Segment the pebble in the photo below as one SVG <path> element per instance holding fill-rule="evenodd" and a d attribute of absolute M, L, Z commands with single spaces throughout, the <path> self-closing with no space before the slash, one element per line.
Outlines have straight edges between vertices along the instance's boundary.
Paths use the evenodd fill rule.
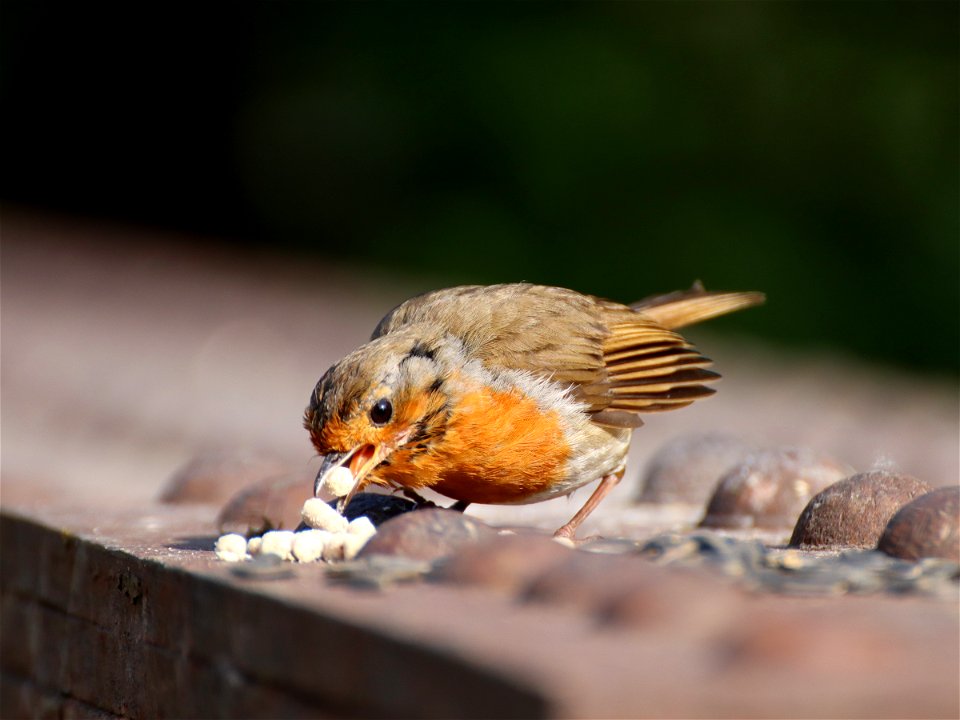
<path fill-rule="evenodd" d="M 210 451 L 199 454 L 191 459 L 172 476 L 160 493 L 159 500 L 164 503 L 179 504 L 205 503 L 216 504 L 225 502 L 240 490 L 262 479 L 280 475 L 288 471 L 289 465 L 275 454 L 259 451 Z"/>
<path fill-rule="evenodd" d="M 586 552 L 617 555 L 635 553 L 639 550 L 640 542 L 626 538 L 611 538 L 597 537 L 585 540 L 575 547 L 577 549 Z"/>
<path fill-rule="evenodd" d="M 395 517 L 379 526 L 377 534 L 371 538 L 361 552 L 361 556 L 376 554 L 387 555 L 401 555 L 414 560 L 432 561 L 452 554 L 460 548 L 497 535 L 496 531 L 487 525 L 458 511 L 443 509 L 425 509 Z"/>
<path fill-rule="evenodd" d="M 556 543 L 548 536 L 531 534 L 498 535 L 480 543 L 461 548 L 455 555 L 440 562 L 431 577 L 437 581 L 480 586 L 511 592 L 516 591 L 527 584 L 538 574 L 568 559 L 572 551 Z"/>
<path fill-rule="evenodd" d="M 854 475 L 831 485 L 814 496 L 805 507 L 796 524 L 789 545 L 806 549 L 875 548 L 888 522 L 899 509 L 915 498 L 933 489 L 929 484 L 910 476 L 885 470 L 879 470 Z"/>
<path fill-rule="evenodd" d="M 426 577 L 433 569 L 433 563 L 401 556 L 372 554 L 354 560 L 330 565 L 326 571 L 327 577 L 358 587 L 368 589 L 383 589 L 396 584 L 417 581 Z"/>
<path fill-rule="evenodd" d="M 291 473 L 284 475 L 265 478 L 235 493 L 223 507 L 218 515 L 217 522 L 220 533 L 240 533 L 248 536 L 260 535 L 271 530 L 295 528 L 300 521 L 300 513 L 304 499 L 310 496 L 310 478 L 302 474 Z"/>
<path fill-rule="evenodd" d="M 793 528 L 798 516 L 813 495 L 853 472 L 849 467 L 835 460 L 801 448 L 781 448 L 755 453 L 726 473 L 720 481 L 710 499 L 701 527 L 731 528 Z"/>
<path fill-rule="evenodd" d="M 692 534 L 670 533 L 653 538 L 642 546 L 640 553 L 658 564 L 686 567 L 710 567 L 729 577 L 739 578 L 744 586 L 753 590 L 798 595 L 822 595 L 884 593 L 917 595 L 956 600 L 960 588 L 960 564 L 949 560 L 933 559 L 916 562 L 897 559 L 875 550 L 851 550 L 837 554 L 802 552 L 793 548 L 771 548 L 754 541 L 747 541 L 709 533 L 700 532 Z"/>
<path fill-rule="evenodd" d="M 233 574 L 244 579 L 257 580 L 276 580 L 287 579 L 295 576 L 291 565 L 275 554 L 256 555 L 253 559 L 246 562 L 235 564 L 231 569 Z"/>
<path fill-rule="evenodd" d="M 960 486 L 951 486 L 934 490 L 917 498 L 897 511 L 888 523 L 878 543 L 878 550 L 890 556 L 912 560 L 923 558 L 940 558 L 960 563 Z"/>
<path fill-rule="evenodd" d="M 680 436 L 667 443 L 652 456 L 645 469 L 641 491 L 636 501 L 647 503 L 685 503 L 704 506 L 709 499 L 720 478 L 728 471 L 743 461 L 757 449 L 735 436 L 716 434 Z"/>

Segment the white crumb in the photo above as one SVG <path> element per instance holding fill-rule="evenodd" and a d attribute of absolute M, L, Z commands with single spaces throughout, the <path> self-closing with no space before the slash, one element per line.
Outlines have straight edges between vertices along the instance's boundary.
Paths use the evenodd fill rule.
<path fill-rule="evenodd" d="M 371 520 L 365 516 L 360 516 L 349 522 L 346 531 L 348 534 L 361 537 L 368 539 L 377 533 L 376 528 Z"/>
<path fill-rule="evenodd" d="M 242 535 L 233 533 L 220 536 L 215 543 L 215 552 L 218 559 L 227 562 L 239 562 L 247 559 L 247 541 Z"/>
<path fill-rule="evenodd" d="M 327 473 L 322 482 L 321 487 L 325 489 L 335 497 L 344 497 L 349 493 L 355 483 L 354 476 L 347 467 L 341 466 L 333 469 Z"/>
<path fill-rule="evenodd" d="M 310 498 L 304 503 L 301 513 L 302 520 L 311 528 L 325 530 L 332 532 L 344 532 L 348 526 L 348 521 L 333 508 L 320 498 Z"/>
<path fill-rule="evenodd" d="M 357 534 L 352 534 L 348 533 L 344 535 L 342 552 L 344 560 L 351 560 L 355 559 L 360 551 L 366 544 L 372 536 L 365 536 Z"/>
<path fill-rule="evenodd" d="M 263 535 L 260 550 L 260 554 L 274 554 L 279 556 L 285 560 L 293 560 L 292 550 L 293 546 L 295 533 L 291 531 L 281 531 L 269 531 Z"/>
<path fill-rule="evenodd" d="M 314 562 L 321 559 L 325 547 L 332 533 L 324 530 L 311 529 L 302 531 L 296 533 L 293 543 L 292 550 L 293 555 L 298 562 Z"/>
<path fill-rule="evenodd" d="M 347 536 L 345 532 L 332 533 L 324 545 L 322 559 L 327 562 L 339 561 L 344 559 L 344 541 Z"/>
<path fill-rule="evenodd" d="M 298 532 L 288 531 L 270 531 L 259 537 L 253 537 L 248 540 L 237 534 L 223 536 L 216 542 L 216 555 L 222 560 L 237 562 L 257 555 L 274 554 L 286 561 L 307 563 L 320 561 L 333 562 L 354 559 L 365 545 L 377 532 L 376 527 L 368 517 L 362 516 L 349 521 L 320 498 L 310 498 L 303 504 L 302 517 L 308 528 Z"/>

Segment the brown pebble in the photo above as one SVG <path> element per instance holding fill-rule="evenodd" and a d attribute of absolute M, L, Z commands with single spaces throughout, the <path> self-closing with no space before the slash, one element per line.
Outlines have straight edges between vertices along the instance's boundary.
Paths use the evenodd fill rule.
<path fill-rule="evenodd" d="M 307 473 L 295 474 L 286 474 L 261 480 L 243 489 L 231 498 L 220 511 L 217 521 L 220 534 L 237 533 L 249 536 L 261 534 L 266 531 L 280 529 L 292 530 L 298 527 L 301 519 L 301 510 L 304 502 L 313 495 L 312 479 Z"/>
<path fill-rule="evenodd" d="M 705 505 L 721 477 L 755 451 L 754 447 L 734 436 L 710 434 L 681 436 L 667 443 L 655 453 L 646 466 L 642 488 L 637 500 L 641 502 L 662 504 L 669 503 L 681 503 Z"/>
<path fill-rule="evenodd" d="M 568 559 L 572 551 L 546 536 L 529 534 L 499 535 L 475 545 L 463 547 L 442 566 L 435 576 L 439 581 L 480 586 L 514 592 L 531 581 L 535 576 Z"/>
<path fill-rule="evenodd" d="M 937 489 L 920 496 L 898 510 L 888 523 L 879 541 L 877 549 L 891 556 L 911 560 L 930 557 L 947 559 L 960 563 L 960 497 L 960 486 L 951 486 Z"/>
<path fill-rule="evenodd" d="M 807 549 L 868 548 L 875 547 L 889 520 L 901 507 L 933 488 L 927 483 L 904 474 L 880 470 L 857 474 L 833 484 L 820 492 L 811 499 L 801 514 L 788 545 Z"/>
<path fill-rule="evenodd" d="M 220 504 L 226 502 L 240 490 L 268 477 L 279 475 L 289 470 L 289 465 L 276 455 L 258 451 L 211 451 L 197 455 L 177 471 L 165 485 L 159 497 L 159 502 L 175 504 Z"/>
<path fill-rule="evenodd" d="M 497 531 L 480 521 L 453 510 L 439 509 L 425 509 L 403 514 L 389 520 L 380 526 L 377 533 L 363 548 L 359 557 L 368 557 L 374 555 L 399 555 L 410 559 L 432 561 L 451 555 L 460 548 L 495 536 Z"/>
<path fill-rule="evenodd" d="M 793 528 L 799 514 L 812 496 L 833 483 L 851 474 L 851 469 L 842 463 L 807 449 L 780 448 L 757 452 L 729 471 L 720 481 L 710 500 L 704 517 L 700 524 L 704 527 L 739 528 Z"/>

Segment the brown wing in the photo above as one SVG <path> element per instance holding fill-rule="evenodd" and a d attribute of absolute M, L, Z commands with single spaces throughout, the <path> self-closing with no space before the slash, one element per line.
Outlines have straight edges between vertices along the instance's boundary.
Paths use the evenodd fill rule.
<path fill-rule="evenodd" d="M 570 385 L 576 398 L 585 403 L 595 422 L 620 427 L 635 427 L 643 424 L 639 414 L 680 408 L 715 392 L 702 384 L 717 379 L 720 375 L 705 369 L 711 362 L 681 337 L 656 320 L 626 306 L 559 288 L 522 284 L 487 286 L 466 286 L 433 292 L 410 300 L 391 311 L 374 330 L 374 338 L 416 322 L 440 322 L 463 340 L 472 354 L 487 365 L 536 373 Z M 673 300 L 661 295 L 652 306 L 666 313 Z M 683 303 L 689 300 L 686 293 L 676 298 Z"/>
<path fill-rule="evenodd" d="M 686 326 L 741 309 L 761 304 L 766 300 L 764 294 L 757 292 L 708 292 L 698 280 L 689 290 L 674 292 L 662 295 L 652 296 L 631 304 L 631 308 L 654 320 L 666 328 L 674 329 Z"/>
<path fill-rule="evenodd" d="M 594 299 L 567 289 L 526 284 L 505 284 L 489 286 L 463 286 L 436 291 L 412 298 L 391 311 L 376 327 L 372 339 L 412 324 L 425 322 L 439 323 L 463 340 L 471 355 L 488 365 L 532 372 L 578 387 L 602 382 L 605 375 L 602 342 L 609 333 L 604 322 L 601 309 Z M 624 311 L 633 314 L 624 306 L 618 306 Z"/>
<path fill-rule="evenodd" d="M 606 389 L 609 410 L 638 413 L 671 410 L 689 405 L 695 400 L 716 392 L 702 384 L 719 379 L 720 375 L 705 368 L 712 363 L 681 336 L 642 316 L 637 316 L 635 320 L 611 325 L 611 333 L 603 345 L 604 360 L 607 372 Z"/>

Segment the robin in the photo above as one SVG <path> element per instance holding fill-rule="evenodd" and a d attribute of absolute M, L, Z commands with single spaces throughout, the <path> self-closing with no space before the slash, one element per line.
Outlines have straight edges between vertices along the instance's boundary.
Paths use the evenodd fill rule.
<path fill-rule="evenodd" d="M 715 392 L 703 384 L 718 379 L 707 358 L 672 330 L 765 301 L 757 292 L 706 292 L 699 283 L 689 290 L 651 297 L 629 306 L 562 288 L 525 284 L 456 287 L 427 293 L 400 304 L 379 322 L 370 341 L 330 368 L 317 383 L 305 412 L 304 425 L 323 460 L 314 489 L 318 494 L 330 472 L 348 469 L 353 479 L 352 489 L 340 500 L 341 511 L 369 482 L 413 493 L 425 487 L 458 501 L 452 507 L 463 510 L 470 504 L 527 504 L 565 495 L 597 479 L 600 483 L 580 510 L 554 534 L 572 539 L 578 527 L 622 477 L 632 430 L 642 425 L 642 414 L 678 409 Z"/>

